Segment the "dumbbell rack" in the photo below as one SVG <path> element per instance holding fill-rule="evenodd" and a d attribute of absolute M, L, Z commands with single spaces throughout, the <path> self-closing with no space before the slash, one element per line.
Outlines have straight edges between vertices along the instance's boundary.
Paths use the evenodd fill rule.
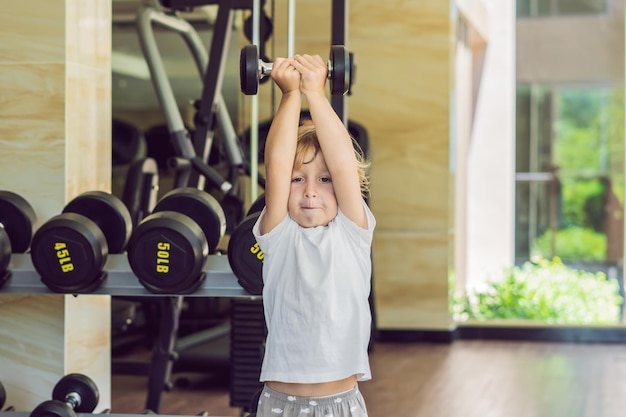
<path fill-rule="evenodd" d="M 100 287 L 88 294 L 103 294 L 115 296 L 172 296 L 227 297 L 232 298 L 243 297 L 248 298 L 253 297 L 238 284 L 237 280 L 230 267 L 227 256 L 217 255 L 209 255 L 204 268 L 206 276 L 201 286 L 195 292 L 182 294 L 158 294 L 148 291 L 136 278 L 129 265 L 126 254 L 110 254 L 105 265 L 106 278 Z M 11 277 L 0 290 L 0 294 L 57 294 L 44 285 L 39 275 L 35 270 L 29 254 L 12 254 L 9 266 Z"/>
<path fill-rule="evenodd" d="M 146 417 L 146 414 L 125 414 L 109 413 L 103 412 L 105 413 L 76 413 L 76 417 L 100 417 L 104 416 L 117 417 Z M 0 417 L 30 417 L 30 413 L 26 411 L 0 411 Z M 188 417 L 186 416 L 180 416 L 168 414 L 158 414 L 159 417 Z M 210 416 L 213 417 L 220 417 L 218 416 Z"/>
<path fill-rule="evenodd" d="M 162 315 L 157 343 L 159 347 L 154 350 L 151 362 L 147 367 L 148 387 L 147 409 L 158 411 L 161 406 L 163 391 L 168 383 L 173 363 L 172 354 L 177 336 L 177 326 L 182 296 L 243 298 L 250 299 L 260 299 L 260 297 L 251 295 L 240 286 L 230 267 L 227 256 L 217 255 L 209 255 L 203 269 L 206 276 L 200 287 L 192 293 L 184 294 L 158 294 L 148 291 L 138 280 L 132 271 L 125 254 L 109 254 L 104 269 L 106 276 L 100 287 L 85 294 L 93 294 L 134 297 L 158 297 L 161 301 Z M 12 254 L 9 265 L 10 277 L 0 290 L 0 294 L 60 294 L 49 289 L 41 280 L 33 265 L 29 254 Z M 11 411 L 11 417 L 28 417 L 27 413 L 22 414 Z"/>

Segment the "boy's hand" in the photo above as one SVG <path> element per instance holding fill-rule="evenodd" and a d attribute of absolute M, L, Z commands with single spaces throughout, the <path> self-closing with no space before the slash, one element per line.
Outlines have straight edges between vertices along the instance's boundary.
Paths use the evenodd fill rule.
<path fill-rule="evenodd" d="M 308 55 L 296 55 L 293 59 L 292 65 L 300 72 L 302 79 L 300 87 L 303 94 L 307 95 L 313 93 L 319 93 L 324 94 L 324 89 L 328 74 L 328 67 L 326 62 L 318 55 Z"/>
<path fill-rule="evenodd" d="M 271 76 L 281 90 L 283 94 L 286 94 L 293 91 L 297 91 L 300 89 L 301 75 L 299 71 L 292 65 L 292 59 L 284 58 L 276 58 L 273 63 L 271 72 Z"/>

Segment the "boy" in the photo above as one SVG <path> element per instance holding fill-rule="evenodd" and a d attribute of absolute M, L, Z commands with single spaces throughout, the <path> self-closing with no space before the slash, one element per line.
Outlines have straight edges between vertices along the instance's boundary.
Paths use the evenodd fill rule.
<path fill-rule="evenodd" d="M 321 56 L 297 55 L 290 59 L 276 58 L 270 75 L 282 91 L 282 98 L 267 136 L 264 159 L 266 171 L 265 208 L 252 230 L 264 254 L 263 279 L 263 304 L 268 332 L 261 376 L 265 385 L 258 402 L 257 417 L 276 416 L 290 417 L 303 415 L 317 417 L 367 416 L 366 407 L 356 382 L 371 379 L 367 350 L 370 336 L 371 316 L 368 300 L 371 284 L 371 245 L 375 220 L 364 200 L 368 185 L 365 169 L 367 165 L 356 151 L 349 133 L 327 100 L 324 92 L 328 69 Z M 308 102 L 312 123 L 298 127 L 303 95 Z"/>

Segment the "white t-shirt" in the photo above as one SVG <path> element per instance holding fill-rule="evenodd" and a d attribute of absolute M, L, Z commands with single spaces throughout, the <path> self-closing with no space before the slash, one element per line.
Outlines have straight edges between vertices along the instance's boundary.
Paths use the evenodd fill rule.
<path fill-rule="evenodd" d="M 315 383 L 339 380 L 356 374 L 359 381 L 372 379 L 367 352 L 371 329 L 371 312 L 368 300 L 371 287 L 371 244 L 376 220 L 364 201 L 368 227 L 364 230 L 350 220 L 341 212 L 326 226 L 303 228 L 288 216 L 269 233 L 260 236 L 260 223 L 264 210 L 252 230 L 264 254 L 263 276 L 264 282 L 263 297 L 264 311 L 268 332 L 260 380 L 296 383 Z"/>

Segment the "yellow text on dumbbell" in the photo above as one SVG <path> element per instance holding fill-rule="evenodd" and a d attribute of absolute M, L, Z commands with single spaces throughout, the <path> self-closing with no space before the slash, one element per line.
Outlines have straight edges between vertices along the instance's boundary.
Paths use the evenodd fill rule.
<path fill-rule="evenodd" d="M 256 254 L 257 259 L 258 259 L 261 261 L 265 260 L 264 259 L 264 254 L 260 247 L 258 243 L 255 243 L 254 245 L 250 247 L 250 252 L 254 254 Z"/>
<path fill-rule="evenodd" d="M 166 242 L 157 242 L 157 248 L 156 271 L 159 273 L 169 273 L 170 243 Z"/>
<path fill-rule="evenodd" d="M 62 272 L 70 272 L 74 270 L 74 266 L 71 259 L 69 251 L 66 244 L 62 242 L 58 242 L 54 244 L 54 248 L 57 252 L 56 253 Z"/>

